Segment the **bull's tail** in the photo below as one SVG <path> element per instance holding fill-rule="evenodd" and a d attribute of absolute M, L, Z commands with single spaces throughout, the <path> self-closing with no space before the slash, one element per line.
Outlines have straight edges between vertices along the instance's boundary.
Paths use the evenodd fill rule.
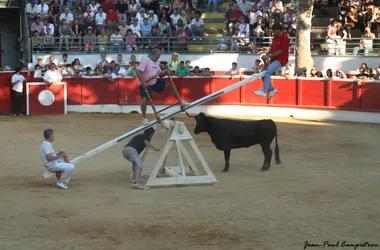
<path fill-rule="evenodd" d="M 275 160 L 277 164 L 283 163 L 282 162 L 280 158 L 279 148 L 277 138 L 277 125 L 276 127 L 275 142 Z"/>

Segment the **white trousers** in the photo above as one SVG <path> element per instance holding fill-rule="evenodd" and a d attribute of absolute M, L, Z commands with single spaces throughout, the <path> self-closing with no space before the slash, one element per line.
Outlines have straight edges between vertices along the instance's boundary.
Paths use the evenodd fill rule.
<path fill-rule="evenodd" d="M 60 177 L 60 181 L 66 183 L 64 184 L 68 184 L 70 181 L 72 175 L 75 170 L 75 166 L 73 164 L 60 161 L 59 161 L 46 169 L 50 172 L 62 172 Z"/>

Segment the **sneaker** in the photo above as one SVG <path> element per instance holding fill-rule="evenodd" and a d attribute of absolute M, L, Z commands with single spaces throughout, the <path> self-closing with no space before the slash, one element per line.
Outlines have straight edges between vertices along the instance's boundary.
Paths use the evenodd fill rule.
<path fill-rule="evenodd" d="M 142 121 L 144 125 L 147 125 L 149 122 L 147 118 L 143 118 Z"/>
<path fill-rule="evenodd" d="M 264 91 L 260 89 L 261 90 L 254 91 L 253 93 L 257 95 L 265 97 L 266 96 L 266 92 L 264 92 Z"/>
<path fill-rule="evenodd" d="M 137 189 L 144 189 L 144 187 L 138 183 L 134 183 L 132 186 L 132 188 Z"/>
<path fill-rule="evenodd" d="M 200 41 L 202 41 L 202 38 L 199 38 Z"/>
<path fill-rule="evenodd" d="M 277 89 L 273 89 L 273 90 L 269 92 L 268 97 L 268 99 L 272 98 L 278 91 Z"/>
<path fill-rule="evenodd" d="M 197 38 L 193 38 L 193 41 L 197 40 L 195 39 Z"/>
<path fill-rule="evenodd" d="M 56 182 L 56 186 L 63 189 L 67 189 L 68 187 L 62 182 Z"/>

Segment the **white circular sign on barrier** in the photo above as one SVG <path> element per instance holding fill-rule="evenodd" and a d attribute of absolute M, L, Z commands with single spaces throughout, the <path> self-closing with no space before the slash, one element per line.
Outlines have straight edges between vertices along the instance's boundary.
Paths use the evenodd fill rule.
<path fill-rule="evenodd" d="M 41 104 L 45 106 L 49 106 L 53 104 L 55 97 L 53 93 L 49 90 L 44 90 L 40 92 L 38 96 L 38 99 Z"/>

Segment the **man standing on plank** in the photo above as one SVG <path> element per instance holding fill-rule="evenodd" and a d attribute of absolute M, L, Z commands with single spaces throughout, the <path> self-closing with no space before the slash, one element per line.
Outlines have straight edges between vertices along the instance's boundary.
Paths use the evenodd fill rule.
<path fill-rule="evenodd" d="M 160 67 L 159 61 L 158 61 L 161 55 L 161 50 L 158 49 L 154 49 L 149 56 L 148 56 L 141 61 L 139 66 L 136 71 L 136 75 L 139 80 L 138 84 L 140 93 L 141 101 L 141 110 L 143 118 L 143 124 L 148 124 L 149 122 L 146 116 L 146 105 L 147 97 L 145 92 L 145 88 L 151 98 L 152 96 L 152 90 L 160 94 L 164 89 L 168 89 L 175 98 L 179 101 L 181 108 L 189 105 L 186 101 L 182 100 L 172 84 L 167 83 L 161 79 L 157 78 L 157 76 L 162 77 L 167 74 L 167 70 L 162 71 Z"/>
<path fill-rule="evenodd" d="M 289 58 L 289 39 L 286 33 L 282 31 L 282 27 L 280 23 L 275 23 L 272 27 L 273 33 L 274 31 L 274 36 L 273 41 L 271 47 L 264 57 L 262 57 L 265 63 L 270 60 L 270 64 L 267 68 L 266 66 L 261 70 L 266 70 L 265 77 L 262 78 L 264 83 L 263 88 L 253 92 L 254 94 L 265 97 L 268 90 L 268 99 L 274 96 L 279 90 L 275 89 L 271 83 L 271 78 L 272 74 L 276 72 L 280 68 L 287 65 Z"/>

